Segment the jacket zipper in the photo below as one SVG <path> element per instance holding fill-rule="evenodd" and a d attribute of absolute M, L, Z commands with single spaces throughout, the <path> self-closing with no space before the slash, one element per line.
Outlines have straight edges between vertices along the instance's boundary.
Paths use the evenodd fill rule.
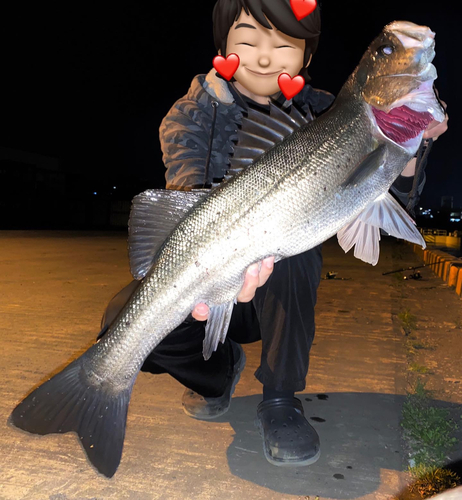
<path fill-rule="evenodd" d="M 204 188 L 211 184 L 209 181 L 209 172 L 210 164 L 212 149 L 214 134 L 215 126 L 216 122 L 217 110 L 219 104 L 217 101 L 213 100 L 211 103 L 213 110 L 211 130 L 207 155 L 205 167 L 204 182 L 202 187 Z"/>

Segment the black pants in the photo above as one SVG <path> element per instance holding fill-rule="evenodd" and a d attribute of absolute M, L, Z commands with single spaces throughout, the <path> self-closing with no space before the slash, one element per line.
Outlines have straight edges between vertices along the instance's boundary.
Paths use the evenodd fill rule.
<path fill-rule="evenodd" d="M 267 387 L 280 391 L 300 391 L 304 389 L 309 363 L 309 354 L 315 333 L 314 310 L 321 273 L 322 261 L 321 246 L 307 252 L 278 262 L 266 284 L 258 289 L 252 302 L 235 304 L 226 342 L 218 346 L 217 350 L 208 361 L 203 360 L 202 349 L 206 322 L 199 322 L 190 318 L 168 335 L 151 353 L 146 359 L 141 370 L 153 373 L 168 373 L 187 387 L 206 397 L 216 397 L 222 395 L 233 373 L 234 358 L 230 339 L 238 343 L 249 343 L 262 340 L 261 364 L 255 373 L 256 378 Z M 112 299 L 103 317 L 103 329 L 110 324 L 139 284 L 135 280 Z"/>

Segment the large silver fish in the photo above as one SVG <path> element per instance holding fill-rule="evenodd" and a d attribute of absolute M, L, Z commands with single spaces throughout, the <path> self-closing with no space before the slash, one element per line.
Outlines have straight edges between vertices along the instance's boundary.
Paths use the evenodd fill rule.
<path fill-rule="evenodd" d="M 195 304 L 205 302 L 211 307 L 203 353 L 208 358 L 220 339 L 224 340 L 235 299 L 242 285 L 246 267 L 272 254 L 279 260 L 309 250 L 337 233 L 345 251 L 355 244 L 355 255 L 373 264 L 378 258 L 379 227 L 384 228 L 389 234 L 425 245 L 413 222 L 387 192 L 417 150 L 424 130 L 433 118 L 443 121 L 444 113 L 431 89 L 437 72 L 431 62 L 434 57 L 434 33 L 428 28 L 405 22 L 395 22 L 388 25 L 369 48 L 339 94 L 332 108 L 314 122 L 306 124 L 299 113 L 288 116 L 273 105 L 271 117 L 253 110 L 244 121 L 229 179 L 207 193 L 164 191 L 148 191 L 135 198 L 131 215 L 129 240 L 132 271 L 142 282 L 101 341 L 24 399 L 12 413 L 12 424 L 36 435 L 76 431 L 89 458 L 98 470 L 110 478 L 115 473 L 121 458 L 128 407 L 132 388 L 143 361 L 156 345 L 189 315 Z"/>

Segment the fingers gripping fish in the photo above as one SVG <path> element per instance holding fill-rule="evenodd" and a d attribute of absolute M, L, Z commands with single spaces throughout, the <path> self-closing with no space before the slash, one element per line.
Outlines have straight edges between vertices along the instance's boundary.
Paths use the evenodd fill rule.
<path fill-rule="evenodd" d="M 432 119 L 443 121 L 444 113 L 431 89 L 437 73 L 431 62 L 434 57 L 434 34 L 430 29 L 407 22 L 394 22 L 386 26 L 369 48 L 343 87 L 330 110 L 310 124 L 294 110 L 288 115 L 272 105 L 270 117 L 252 109 L 244 120 L 227 180 L 207 192 L 146 191 L 134 199 L 131 217 L 129 243 L 132 274 L 142 282 L 101 341 L 24 399 L 13 411 L 11 421 L 17 427 L 36 434 L 76 432 L 92 464 L 107 477 L 113 476 L 121 459 L 129 401 L 133 385 L 144 360 L 157 344 L 185 319 L 197 303 L 206 302 L 211 310 L 206 329 L 204 356 L 209 357 L 219 341 L 225 338 L 235 299 L 242 285 L 246 267 L 272 254 L 278 260 L 309 250 L 336 234 L 345 252 L 354 246 L 356 256 L 372 264 L 378 261 L 380 228 L 394 236 L 424 245 L 424 241 L 410 218 L 388 193 L 389 188 L 418 149 L 424 130 Z"/>

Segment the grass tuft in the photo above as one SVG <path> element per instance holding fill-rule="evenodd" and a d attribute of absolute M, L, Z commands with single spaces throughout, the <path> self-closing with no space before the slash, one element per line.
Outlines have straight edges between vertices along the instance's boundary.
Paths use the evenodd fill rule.
<path fill-rule="evenodd" d="M 423 350 L 433 350 L 434 348 L 427 342 L 420 341 L 413 339 L 410 335 L 408 338 L 407 346 L 410 351 Z"/>
<path fill-rule="evenodd" d="M 399 318 L 405 331 L 409 334 L 411 331 L 416 329 L 417 325 L 417 320 L 416 316 L 411 313 L 409 309 L 405 309 L 400 313 L 398 314 L 398 318 Z"/>
<path fill-rule="evenodd" d="M 410 469 L 410 471 L 415 481 L 410 485 L 409 490 L 410 492 L 419 494 L 422 499 L 426 499 L 450 489 L 457 487 L 461 482 L 461 480 L 457 474 L 447 469 L 435 467 L 429 467 L 421 465 Z"/>
<path fill-rule="evenodd" d="M 425 374 L 430 372 L 429 368 L 424 365 L 421 365 L 415 362 L 409 364 L 409 370 L 420 374 Z"/>
<path fill-rule="evenodd" d="M 401 424 L 410 447 L 412 459 L 417 467 L 421 466 L 430 467 L 440 467 L 447 461 L 447 455 L 459 441 L 451 435 L 459 427 L 449 416 L 449 410 L 431 406 L 428 398 L 431 393 L 426 389 L 424 384 L 418 380 L 413 393 L 408 395 L 403 407 Z"/>

